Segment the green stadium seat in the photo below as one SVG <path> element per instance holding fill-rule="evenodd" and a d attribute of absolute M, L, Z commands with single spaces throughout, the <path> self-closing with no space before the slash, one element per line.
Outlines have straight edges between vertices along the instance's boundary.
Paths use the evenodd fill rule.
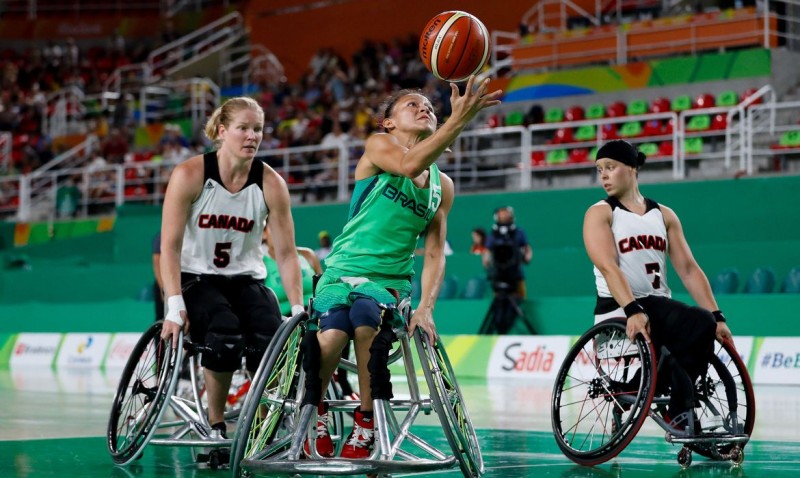
<path fill-rule="evenodd" d="M 705 131 L 711 128 L 711 119 L 710 115 L 698 115 L 690 117 L 686 127 L 686 131 Z"/>
<path fill-rule="evenodd" d="M 515 126 L 524 124 L 524 114 L 520 111 L 511 111 L 505 118 L 505 126 Z"/>
<path fill-rule="evenodd" d="M 733 268 L 726 268 L 719 272 L 715 278 L 711 282 L 712 291 L 716 294 L 734 294 L 737 292 L 739 283 L 739 273 L 737 269 Z"/>
<path fill-rule="evenodd" d="M 458 281 L 457 277 L 453 276 L 446 276 L 443 281 L 440 289 L 438 299 L 452 299 L 458 297 Z"/>
<path fill-rule="evenodd" d="M 545 122 L 548 123 L 560 122 L 564 120 L 564 110 L 561 108 L 548 108 L 545 113 Z"/>
<path fill-rule="evenodd" d="M 727 90 L 729 91 L 724 91 L 718 94 L 716 98 L 716 106 L 725 107 L 729 107 L 736 106 L 739 101 L 738 94 L 732 90 Z"/>
<path fill-rule="evenodd" d="M 643 153 L 648 157 L 659 156 L 659 146 L 654 143 L 643 143 L 638 146 L 638 150 Z"/>
<path fill-rule="evenodd" d="M 781 287 L 781 292 L 786 293 L 800 293 L 800 266 L 796 266 L 791 269 L 786 276 L 783 281 Z"/>
<path fill-rule="evenodd" d="M 594 141 L 596 138 L 596 125 L 583 125 L 578 127 L 574 134 L 574 141 Z"/>
<path fill-rule="evenodd" d="M 758 267 L 751 275 L 745 285 L 743 293 L 765 294 L 774 292 L 775 280 L 775 274 L 771 267 Z"/>
<path fill-rule="evenodd" d="M 597 156 L 597 153 L 599 149 L 598 147 L 592 147 L 589 153 L 589 160 L 591 161 L 595 161 Z"/>
<path fill-rule="evenodd" d="M 473 277 L 467 281 L 461 296 L 464 299 L 482 299 L 485 297 L 487 289 L 487 280 L 483 277 Z"/>
<path fill-rule="evenodd" d="M 641 122 L 634 121 L 624 123 L 618 133 L 620 137 L 624 138 L 628 138 L 640 136 L 642 133 L 642 127 Z"/>
<path fill-rule="evenodd" d="M 566 163 L 568 160 L 568 155 L 567 150 L 563 149 L 559 149 L 557 150 L 551 150 L 547 152 L 545 161 L 547 165 L 554 165 Z"/>
<path fill-rule="evenodd" d="M 800 131 L 789 131 L 782 134 L 779 140 L 779 146 L 789 148 L 800 147 Z"/>
<path fill-rule="evenodd" d="M 630 102 L 627 107 L 627 115 L 640 115 L 648 113 L 648 104 L 646 100 L 641 99 L 637 99 Z"/>
<path fill-rule="evenodd" d="M 692 98 L 688 95 L 680 95 L 672 99 L 671 106 L 672 110 L 676 112 L 687 110 L 692 108 Z"/>
<path fill-rule="evenodd" d="M 703 151 L 703 139 L 699 137 L 694 138 L 684 138 L 684 150 L 686 154 L 701 154 Z"/>
<path fill-rule="evenodd" d="M 600 119 L 605 117 L 605 106 L 600 103 L 596 103 L 589 106 L 586 111 L 586 119 Z"/>

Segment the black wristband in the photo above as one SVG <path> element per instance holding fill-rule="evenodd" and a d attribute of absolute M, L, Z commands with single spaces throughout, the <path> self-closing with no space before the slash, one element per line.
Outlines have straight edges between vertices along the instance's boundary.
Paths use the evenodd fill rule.
<path fill-rule="evenodd" d="M 633 300 L 623 308 L 625 314 L 627 318 L 629 318 L 634 315 L 641 313 L 645 313 L 645 309 L 635 300 Z"/>
<path fill-rule="evenodd" d="M 712 316 L 713 314 L 714 318 L 717 323 L 725 323 L 726 319 L 720 310 L 712 311 Z"/>

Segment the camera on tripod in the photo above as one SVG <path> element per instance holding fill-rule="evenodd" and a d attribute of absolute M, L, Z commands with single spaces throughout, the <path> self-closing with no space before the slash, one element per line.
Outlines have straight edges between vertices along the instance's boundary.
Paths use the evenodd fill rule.
<path fill-rule="evenodd" d="M 514 221 L 513 210 L 509 207 L 496 209 L 494 216 L 495 222 L 492 228 L 491 236 L 487 242 L 489 261 L 484 262 L 487 269 L 487 276 L 494 292 L 494 298 L 479 330 L 480 334 L 488 334 L 492 333 L 505 334 L 509 332 L 517 319 L 521 319 L 530 334 L 536 333 L 520 307 L 520 301 L 524 299 L 524 290 L 521 286 L 523 278 L 521 265 L 530 259 L 523 248 L 529 249 L 524 233 L 516 228 Z"/>
<path fill-rule="evenodd" d="M 522 252 L 516 241 L 513 231 L 513 223 L 511 226 L 507 225 L 501 225 L 493 230 L 493 239 L 492 246 L 489 250 L 491 260 L 488 270 L 488 278 L 495 292 L 506 293 L 515 292 L 521 279 Z"/>

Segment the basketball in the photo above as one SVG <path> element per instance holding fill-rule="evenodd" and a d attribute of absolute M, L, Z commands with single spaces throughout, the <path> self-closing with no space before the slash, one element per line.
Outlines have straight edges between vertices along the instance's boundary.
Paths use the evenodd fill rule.
<path fill-rule="evenodd" d="M 491 42 L 487 29 L 479 19 L 468 13 L 461 11 L 447 11 L 434 16 L 426 25 L 420 37 L 419 46 L 419 52 L 424 65 L 438 78 L 446 81 L 457 82 L 466 80 L 469 76 L 479 73 L 486 63 L 489 57 Z"/>

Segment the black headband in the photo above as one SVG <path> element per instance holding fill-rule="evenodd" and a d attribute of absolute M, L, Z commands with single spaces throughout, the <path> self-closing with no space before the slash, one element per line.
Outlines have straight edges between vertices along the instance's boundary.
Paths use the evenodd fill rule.
<path fill-rule="evenodd" d="M 603 145 L 597 152 L 595 160 L 602 158 L 609 158 L 623 163 L 627 165 L 638 169 L 643 165 L 646 159 L 646 155 L 638 151 L 633 145 L 626 141 L 622 140 L 612 140 Z"/>

